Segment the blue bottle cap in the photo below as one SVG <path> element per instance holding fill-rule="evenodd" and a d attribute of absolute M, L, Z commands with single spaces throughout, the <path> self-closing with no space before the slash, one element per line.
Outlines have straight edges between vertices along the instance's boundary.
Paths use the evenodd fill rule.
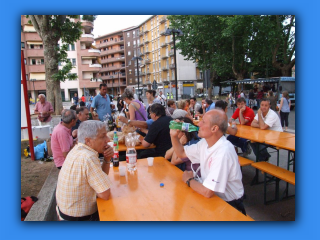
<path fill-rule="evenodd" d="M 164 185 L 164 183 L 160 183 L 160 187 L 163 187 Z"/>
<path fill-rule="evenodd" d="M 115 130 L 114 133 L 117 133 Z"/>

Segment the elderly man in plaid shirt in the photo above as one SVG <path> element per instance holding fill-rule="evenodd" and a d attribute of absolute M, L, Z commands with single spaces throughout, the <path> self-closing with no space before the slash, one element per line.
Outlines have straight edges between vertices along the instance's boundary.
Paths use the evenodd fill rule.
<path fill-rule="evenodd" d="M 57 212 L 59 220 L 76 221 L 99 221 L 99 218 L 96 201 L 97 196 L 105 200 L 109 200 L 111 182 L 108 176 L 110 165 L 110 160 L 113 155 L 113 151 L 112 146 L 108 145 L 109 139 L 106 134 L 107 133 L 104 125 L 101 121 L 89 120 L 82 123 L 78 129 L 78 144 L 68 153 L 58 178 L 56 194 L 57 206 Z M 101 166 L 98 156 L 100 152 L 104 155 L 104 161 Z"/>

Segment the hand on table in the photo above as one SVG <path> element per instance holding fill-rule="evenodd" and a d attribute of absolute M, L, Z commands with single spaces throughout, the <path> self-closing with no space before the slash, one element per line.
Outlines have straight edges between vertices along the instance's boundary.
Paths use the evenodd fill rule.
<path fill-rule="evenodd" d="M 183 182 L 187 183 L 186 182 L 187 180 L 193 177 L 194 177 L 193 174 L 193 172 L 191 171 L 184 171 L 182 177 Z"/>

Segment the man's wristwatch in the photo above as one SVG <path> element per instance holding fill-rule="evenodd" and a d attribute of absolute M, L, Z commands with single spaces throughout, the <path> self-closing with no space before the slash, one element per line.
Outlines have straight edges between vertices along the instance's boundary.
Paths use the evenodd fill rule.
<path fill-rule="evenodd" d="M 129 125 L 131 121 L 130 118 L 127 123 Z"/>
<path fill-rule="evenodd" d="M 194 177 L 190 178 L 186 181 L 186 183 L 188 186 L 189 188 L 190 186 L 190 181 L 194 179 Z"/>

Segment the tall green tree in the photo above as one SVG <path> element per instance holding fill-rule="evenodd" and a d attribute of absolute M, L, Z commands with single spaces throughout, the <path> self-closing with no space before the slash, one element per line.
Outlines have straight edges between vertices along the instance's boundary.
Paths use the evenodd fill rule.
<path fill-rule="evenodd" d="M 60 84 L 60 81 L 65 81 L 65 79 L 76 79 L 78 75 L 69 73 L 72 68 L 72 64 L 67 58 L 67 45 L 75 43 L 80 38 L 82 31 L 81 23 L 78 15 L 27 15 L 30 19 L 35 29 L 43 42 L 46 83 L 47 100 L 53 105 L 56 114 L 60 114 L 63 108 L 62 103 Z M 65 66 L 60 71 L 57 64 L 60 62 L 66 62 Z M 58 42 L 61 39 L 64 44 L 59 49 Z"/>

